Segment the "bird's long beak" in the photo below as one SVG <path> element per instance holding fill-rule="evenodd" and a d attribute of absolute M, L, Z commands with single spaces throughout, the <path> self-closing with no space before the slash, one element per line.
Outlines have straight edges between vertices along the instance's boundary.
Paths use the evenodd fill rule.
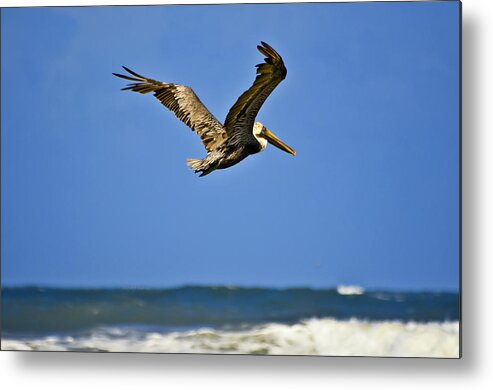
<path fill-rule="evenodd" d="M 296 155 L 296 152 L 290 147 L 284 143 L 276 136 L 270 131 L 266 128 L 264 128 L 260 134 L 262 136 L 271 144 L 284 151 L 293 155 Z"/>

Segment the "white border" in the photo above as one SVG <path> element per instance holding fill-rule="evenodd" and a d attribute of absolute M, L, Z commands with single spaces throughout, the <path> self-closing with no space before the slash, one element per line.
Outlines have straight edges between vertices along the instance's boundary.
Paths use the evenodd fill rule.
<path fill-rule="evenodd" d="M 58 6 L 62 5 L 66 6 L 95 5 L 150 5 L 173 4 L 216 4 L 239 3 L 298 3 L 303 1 L 287 0 L 289 1 L 277 0 L 265 1 L 247 0 L 243 1 L 221 0 L 212 0 L 208 1 L 200 0 L 130 0 L 93 0 L 89 1 L 79 0 L 2 0 L 2 7 L 13 7 L 36 6 Z M 341 0 L 340 2 L 363 2 L 369 0 Z M 328 2 L 323 0 L 313 0 L 309 2 Z M 415 0 L 418 1 L 428 1 L 426 0 Z M 399 0 L 389 0 L 392 1 L 401 1 Z"/>

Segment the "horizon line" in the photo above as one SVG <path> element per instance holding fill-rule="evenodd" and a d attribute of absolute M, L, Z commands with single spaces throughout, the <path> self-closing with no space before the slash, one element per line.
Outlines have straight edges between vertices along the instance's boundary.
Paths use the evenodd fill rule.
<path fill-rule="evenodd" d="M 85 285 L 73 286 L 48 284 L 25 283 L 21 284 L 8 284 L 0 283 L 2 289 L 25 289 L 30 288 L 68 290 L 172 290 L 186 288 L 225 288 L 233 290 L 238 289 L 262 289 L 279 290 L 302 289 L 317 290 L 321 291 L 328 290 L 336 290 L 341 287 L 348 287 L 361 288 L 363 292 L 384 291 L 405 293 L 410 292 L 415 293 L 419 292 L 438 293 L 461 293 L 460 288 L 455 289 L 451 288 L 405 288 L 401 290 L 397 288 L 385 287 L 366 287 L 355 284 L 341 284 L 329 286 L 317 286 L 299 285 L 277 286 L 251 285 L 241 285 L 228 283 L 222 284 L 186 283 L 175 285 L 163 286 L 123 285 L 105 286 L 83 286 Z"/>

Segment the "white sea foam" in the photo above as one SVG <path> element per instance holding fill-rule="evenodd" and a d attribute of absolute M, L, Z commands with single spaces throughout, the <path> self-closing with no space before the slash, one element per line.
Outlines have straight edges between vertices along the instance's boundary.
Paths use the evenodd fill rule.
<path fill-rule="evenodd" d="M 364 293 L 364 289 L 362 287 L 354 285 L 340 285 L 338 286 L 337 287 L 337 292 L 341 295 L 361 295 Z"/>
<path fill-rule="evenodd" d="M 107 328 L 95 330 L 87 337 L 69 337 L 53 336 L 32 340 L 2 339 L 2 350 L 80 350 L 127 352 L 207 353 L 299 355 L 426 357 L 443 357 L 456 358 L 459 354 L 459 322 L 432 323 L 372 322 L 353 320 L 342 321 L 329 318 L 306 320 L 294 325 L 276 324 L 267 324 L 247 330 L 235 331 L 214 330 L 205 328 L 191 331 L 166 333 L 152 332 L 143 332 L 119 328 Z"/>

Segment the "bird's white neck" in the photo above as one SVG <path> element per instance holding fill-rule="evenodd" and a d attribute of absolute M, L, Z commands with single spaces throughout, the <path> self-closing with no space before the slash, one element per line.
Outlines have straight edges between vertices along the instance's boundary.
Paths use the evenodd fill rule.
<path fill-rule="evenodd" d="M 261 151 L 265 150 L 266 147 L 268 142 L 265 138 L 260 136 L 261 133 L 264 127 L 264 125 L 259 122 L 255 122 L 253 128 L 253 134 L 258 142 L 260 143 L 261 147 Z"/>

